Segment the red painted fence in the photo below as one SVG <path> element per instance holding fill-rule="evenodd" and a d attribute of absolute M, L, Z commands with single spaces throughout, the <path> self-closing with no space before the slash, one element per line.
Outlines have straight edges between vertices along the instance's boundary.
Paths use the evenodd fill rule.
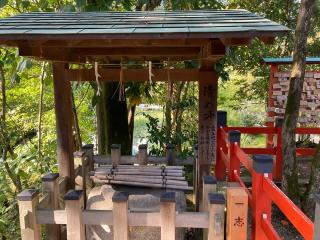
<path fill-rule="evenodd" d="M 217 159 L 215 173 L 218 180 L 224 180 L 227 174 L 228 182 L 237 182 L 245 189 L 248 194 L 249 200 L 249 205 L 252 210 L 252 240 L 258 240 L 281 239 L 277 232 L 273 227 L 271 221 L 271 207 L 273 202 L 277 206 L 306 240 L 312 240 L 314 232 L 314 224 L 272 181 L 273 172 L 280 180 L 281 176 L 282 161 L 281 136 L 281 129 L 277 127 L 227 127 L 226 126 L 218 128 L 217 145 Z M 240 137 L 241 133 L 250 134 L 277 134 L 277 146 L 270 148 L 240 148 Z M 240 165 L 242 165 L 250 172 L 252 179 L 252 187 L 250 191 L 240 177 Z M 297 134 L 320 134 L 320 129 L 316 128 L 297 128 Z M 299 148 L 296 153 L 305 156 L 314 154 L 314 149 L 304 148 Z M 275 168 L 273 168 L 274 161 L 272 156 L 276 156 Z M 257 154 L 251 158 L 248 154 Z"/>

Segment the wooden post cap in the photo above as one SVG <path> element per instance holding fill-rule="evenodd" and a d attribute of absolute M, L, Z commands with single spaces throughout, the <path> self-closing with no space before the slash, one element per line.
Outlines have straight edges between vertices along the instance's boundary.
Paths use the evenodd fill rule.
<path fill-rule="evenodd" d="M 115 192 L 112 198 L 112 202 L 124 202 L 128 201 L 129 195 L 127 192 Z"/>
<path fill-rule="evenodd" d="M 271 173 L 273 168 L 273 159 L 271 155 L 257 154 L 252 157 L 253 161 L 253 168 L 255 172 L 260 173 Z"/>
<path fill-rule="evenodd" d="M 215 176 L 207 175 L 205 176 L 203 176 L 203 183 L 206 184 L 217 184 L 217 180 Z"/>
<path fill-rule="evenodd" d="M 282 127 L 284 122 L 284 118 L 280 117 L 276 117 L 275 120 L 275 126 L 278 127 Z"/>
<path fill-rule="evenodd" d="M 161 194 L 160 201 L 161 202 L 175 202 L 175 196 L 176 196 L 175 192 L 164 192 Z"/>
<path fill-rule="evenodd" d="M 65 194 L 64 199 L 65 201 L 72 200 L 79 200 L 81 197 L 83 193 L 83 190 L 71 190 L 69 191 Z"/>
<path fill-rule="evenodd" d="M 42 182 L 52 182 L 56 180 L 59 176 L 59 173 L 49 173 L 45 174 L 42 178 Z"/>
<path fill-rule="evenodd" d="M 148 145 L 146 144 L 140 144 L 138 148 L 141 149 L 147 149 Z"/>
<path fill-rule="evenodd" d="M 229 140 L 231 143 L 240 142 L 241 134 L 241 132 L 237 130 L 231 130 L 233 131 L 229 131 Z"/>
<path fill-rule="evenodd" d="M 39 194 L 39 191 L 36 189 L 27 189 L 23 191 L 17 195 L 17 199 L 20 201 L 30 201 L 34 198 Z"/>
<path fill-rule="evenodd" d="M 316 203 L 319 204 L 320 204 L 320 194 L 315 194 L 314 197 Z"/>
<path fill-rule="evenodd" d="M 120 149 L 121 148 L 121 144 L 112 144 L 111 147 L 111 149 Z"/>
<path fill-rule="evenodd" d="M 208 195 L 209 203 L 212 204 L 225 204 L 225 198 L 222 194 L 214 193 L 209 193 Z"/>
<path fill-rule="evenodd" d="M 82 145 L 81 150 L 87 150 L 95 148 L 94 147 L 94 145 L 92 144 L 87 144 L 83 146 Z"/>
<path fill-rule="evenodd" d="M 166 147 L 166 149 L 175 149 L 175 145 L 173 144 L 167 144 Z"/>
<path fill-rule="evenodd" d="M 226 127 L 227 125 L 227 112 L 225 111 L 218 110 L 217 113 L 217 126 L 220 127 Z"/>

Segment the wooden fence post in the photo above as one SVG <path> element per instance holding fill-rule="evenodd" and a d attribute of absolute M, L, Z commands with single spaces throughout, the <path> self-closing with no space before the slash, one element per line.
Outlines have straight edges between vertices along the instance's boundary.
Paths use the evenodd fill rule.
<path fill-rule="evenodd" d="M 313 240 L 319 240 L 320 238 L 320 194 L 316 194 L 318 195 L 315 195 L 315 199 L 316 205 L 315 212 L 314 229 L 314 233 Z"/>
<path fill-rule="evenodd" d="M 220 152 L 220 148 L 222 147 L 221 140 L 221 127 L 226 127 L 227 125 L 227 112 L 225 111 L 217 111 L 217 139 L 216 156 L 215 175 L 218 180 L 221 181 L 225 180 L 226 167 L 221 159 Z"/>
<path fill-rule="evenodd" d="M 59 187 L 59 183 L 58 179 L 59 175 L 58 173 L 48 173 L 42 177 L 42 180 L 43 192 L 49 194 L 50 198 L 48 207 L 50 208 L 48 209 L 59 209 L 59 194 L 60 196 Z M 46 225 L 46 238 L 49 240 L 60 240 L 61 236 L 60 225 L 52 224 L 48 225 Z"/>
<path fill-rule="evenodd" d="M 175 192 L 163 192 L 160 198 L 160 208 L 161 228 L 161 240 L 175 240 L 175 229 L 176 209 Z"/>
<path fill-rule="evenodd" d="M 112 199 L 113 203 L 113 239 L 116 240 L 128 240 L 129 238 L 128 217 L 128 201 L 129 195 L 125 192 L 117 192 L 113 195 Z"/>
<path fill-rule="evenodd" d="M 112 144 L 111 147 L 111 160 L 113 165 L 117 165 L 116 166 L 120 164 L 121 156 L 121 144 Z"/>
<path fill-rule="evenodd" d="M 240 145 L 241 132 L 236 130 L 232 131 L 229 131 L 229 142 L 230 144 L 228 154 L 229 161 L 228 172 L 228 182 L 233 182 L 237 180 L 234 177 L 234 173 L 235 169 L 239 174 L 240 172 L 240 160 L 236 157 L 235 152 L 235 146 L 236 144 Z"/>
<path fill-rule="evenodd" d="M 248 196 L 243 188 L 232 187 L 227 189 L 227 231 L 226 229 L 227 235 L 227 240 L 235 240 L 233 239 L 242 240 L 247 240 L 247 226 L 248 204 Z"/>
<path fill-rule="evenodd" d="M 224 240 L 224 225 L 225 211 L 224 213 L 225 205 L 225 199 L 223 195 L 221 194 L 214 193 L 210 193 L 208 194 L 209 206 L 209 218 L 208 235 L 207 240 Z"/>
<path fill-rule="evenodd" d="M 200 211 L 209 211 L 208 206 L 209 208 L 209 203 L 208 194 L 211 193 L 215 193 L 216 191 L 216 187 L 217 181 L 215 177 L 210 175 L 208 175 L 203 177 L 203 191 L 202 202 L 200 206 Z M 207 239 L 208 237 L 208 229 L 204 229 L 203 232 L 203 239 Z"/>
<path fill-rule="evenodd" d="M 270 222 L 271 220 L 271 210 L 272 202 L 267 193 L 263 189 L 263 177 L 268 176 L 271 180 L 272 178 L 273 160 L 271 155 L 254 155 L 252 159 L 253 159 L 252 185 L 252 221 L 253 219 L 252 226 L 252 239 L 261 240 L 268 240 L 267 236 L 264 233 L 261 223 L 263 214 L 265 215 Z"/>
<path fill-rule="evenodd" d="M 84 200 L 83 191 L 81 190 L 70 190 L 64 197 L 65 202 L 65 206 L 67 218 L 67 239 L 70 240 L 84 240 L 85 238 L 85 227 L 83 223 L 82 215 L 82 211 L 84 206 Z"/>
<path fill-rule="evenodd" d="M 78 179 L 80 178 L 79 182 L 78 180 L 77 182 L 77 177 L 79 176 L 75 176 L 76 178 L 76 182 L 80 188 L 79 190 L 83 190 L 85 193 L 86 185 L 86 175 L 87 171 L 86 167 L 87 165 L 86 156 L 84 151 L 76 151 L 78 152 L 74 152 L 75 165 L 79 165 L 81 166 L 80 171 L 80 176 Z"/>
<path fill-rule="evenodd" d="M 173 144 L 167 144 L 166 147 L 166 159 L 169 166 L 171 166 L 175 165 L 175 145 Z"/>
<path fill-rule="evenodd" d="M 138 160 L 138 164 L 141 165 L 147 165 L 148 157 L 147 148 L 147 144 L 141 144 L 140 146 L 139 144 Z"/>
<path fill-rule="evenodd" d="M 274 172 L 273 170 L 274 175 L 274 179 L 277 181 L 281 181 L 282 177 L 282 167 L 283 163 L 282 146 L 282 127 L 284 119 L 282 118 L 277 117 L 275 118 L 276 136 L 276 158 Z"/>
<path fill-rule="evenodd" d="M 84 151 L 86 156 L 87 156 L 88 160 L 87 161 L 88 163 L 87 164 L 89 168 L 89 172 L 94 170 L 94 163 L 93 156 L 94 152 L 93 151 L 94 145 L 92 144 L 87 144 L 83 146 L 82 147 L 82 151 Z"/>
<path fill-rule="evenodd" d="M 20 221 L 21 239 L 23 240 L 41 240 L 41 229 L 40 225 L 37 224 L 36 219 L 36 208 L 39 203 L 39 198 L 38 191 L 34 189 L 27 189 L 29 190 L 24 190 L 24 191 L 17 195 L 17 197 L 19 208 L 19 217 Z"/>

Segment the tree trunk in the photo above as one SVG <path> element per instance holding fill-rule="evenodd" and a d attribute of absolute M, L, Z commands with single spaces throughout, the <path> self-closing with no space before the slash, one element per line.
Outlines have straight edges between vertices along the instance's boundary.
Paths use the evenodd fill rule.
<path fill-rule="evenodd" d="M 102 82 L 101 87 L 101 92 L 96 105 L 97 128 L 98 144 L 98 154 L 106 154 L 107 152 L 107 146 L 106 142 L 107 136 L 107 128 L 106 123 L 107 119 L 106 110 L 106 99 L 105 92 L 106 84 Z"/>
<path fill-rule="evenodd" d="M 42 122 L 43 104 L 44 87 L 43 80 L 44 82 L 45 71 L 45 67 L 46 65 L 44 61 L 42 64 L 40 82 L 40 89 L 39 104 L 38 121 L 38 158 L 41 159 L 42 157 L 41 147 L 42 143 Z"/>
<path fill-rule="evenodd" d="M 166 134 L 165 136 L 167 141 L 170 141 L 171 137 L 172 127 L 172 102 L 173 86 L 173 82 L 169 80 L 168 79 L 167 88 L 167 93 L 165 109 L 165 126 Z"/>
<path fill-rule="evenodd" d="M 133 105 L 130 106 L 130 107 L 128 119 L 128 125 L 129 135 L 129 139 L 130 143 L 133 143 L 133 139 L 134 127 L 134 122 L 136 106 L 135 104 Z"/>
<path fill-rule="evenodd" d="M 293 63 L 290 80 L 290 84 L 285 112 L 283 129 L 282 133 L 283 145 L 283 157 L 284 161 L 283 170 L 283 178 L 282 180 L 283 188 L 287 194 L 295 203 L 300 204 L 300 196 L 298 184 L 298 176 L 296 156 L 296 150 L 295 131 L 299 114 L 299 108 L 305 73 L 305 66 L 306 48 L 308 32 L 310 28 L 311 19 L 313 10 L 314 0 L 302 0 L 299 12 L 295 35 L 295 40 L 293 56 Z"/>
<path fill-rule="evenodd" d="M 81 150 L 82 146 L 81 132 L 80 130 L 78 118 L 76 109 L 74 96 L 72 88 L 71 89 L 71 103 L 72 107 L 73 123 L 74 132 L 75 136 L 76 148 L 75 150 Z"/>
<path fill-rule="evenodd" d="M 175 129 L 176 134 L 181 134 L 182 130 L 183 115 L 184 109 L 185 108 L 181 108 L 178 112 L 177 114 L 176 131 Z M 185 91 L 180 102 L 185 102 L 186 100 L 189 87 L 190 82 L 187 82 L 186 85 L 184 92 Z M 177 144 L 176 142 L 177 148 L 177 152 L 180 153 L 182 152 L 182 145 L 181 138 L 177 137 Z M 184 85 L 183 83 L 181 91 L 182 90 L 183 90 Z"/>
<path fill-rule="evenodd" d="M 126 101 L 119 101 L 118 97 L 119 95 L 119 83 L 102 83 L 105 84 L 106 110 L 106 116 L 107 116 L 105 124 L 106 124 L 106 131 L 107 133 L 106 138 L 106 142 L 107 152 L 110 152 L 110 148 L 112 144 L 121 144 L 121 153 L 127 155 L 131 155 L 132 149 L 132 142 L 130 142 L 128 124 L 128 114 Z"/>

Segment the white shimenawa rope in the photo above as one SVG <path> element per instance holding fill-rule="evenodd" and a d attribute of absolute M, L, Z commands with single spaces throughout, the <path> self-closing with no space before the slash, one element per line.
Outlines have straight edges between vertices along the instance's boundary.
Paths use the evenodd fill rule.
<path fill-rule="evenodd" d="M 99 96 L 100 96 L 102 90 L 101 89 L 100 83 L 99 80 L 99 76 L 101 79 L 101 76 L 98 71 L 98 62 L 95 62 L 94 64 L 95 74 L 95 78 L 97 85 L 97 91 L 96 95 Z"/>

